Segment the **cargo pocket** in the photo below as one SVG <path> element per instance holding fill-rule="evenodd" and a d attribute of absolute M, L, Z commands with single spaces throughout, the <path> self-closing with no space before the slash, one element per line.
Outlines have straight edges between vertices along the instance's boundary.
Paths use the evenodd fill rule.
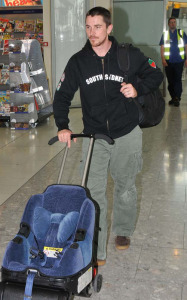
<path fill-rule="evenodd" d="M 142 170 L 143 161 L 141 153 L 141 151 L 140 151 L 132 153 L 128 158 L 128 161 L 126 165 L 122 168 L 121 169 L 121 174 L 124 174 L 123 175 L 123 177 L 133 178 L 134 177 Z M 122 169 L 124 170 L 123 173 L 122 172 Z"/>
<path fill-rule="evenodd" d="M 142 153 L 140 152 L 136 152 L 134 155 L 136 162 L 136 174 L 137 174 L 142 170 L 143 162 Z"/>

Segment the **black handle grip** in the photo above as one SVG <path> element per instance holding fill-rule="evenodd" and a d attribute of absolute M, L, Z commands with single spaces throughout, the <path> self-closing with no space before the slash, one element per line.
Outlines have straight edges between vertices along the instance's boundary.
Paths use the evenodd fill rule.
<path fill-rule="evenodd" d="M 48 143 L 49 145 L 53 145 L 54 143 L 58 141 L 58 136 L 54 136 L 56 137 L 51 138 Z"/>
<path fill-rule="evenodd" d="M 82 137 L 82 138 L 86 137 L 90 138 L 94 136 L 91 134 L 86 134 L 80 133 L 82 134 L 71 134 L 71 141 L 73 138 L 77 138 Z"/>
<path fill-rule="evenodd" d="M 102 134 L 93 134 L 95 135 L 89 134 L 71 134 L 71 139 L 81 137 L 89 137 L 89 138 L 93 137 L 95 139 L 103 139 L 107 142 L 109 143 L 107 144 L 113 145 L 115 142 L 112 138 L 106 135 Z M 58 141 L 58 136 L 54 136 L 56 137 L 51 138 L 48 143 L 49 145 L 53 145 L 54 143 Z"/>

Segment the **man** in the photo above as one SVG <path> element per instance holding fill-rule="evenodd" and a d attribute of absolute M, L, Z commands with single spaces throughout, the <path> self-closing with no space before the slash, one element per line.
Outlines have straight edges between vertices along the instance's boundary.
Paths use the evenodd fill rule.
<path fill-rule="evenodd" d="M 130 62 L 131 68 L 129 74 L 129 79 L 131 83 L 126 84 L 123 80 L 123 73 L 119 68 L 117 60 L 117 51 L 118 43 L 113 37 L 109 37 L 113 27 L 111 23 L 111 16 L 109 11 L 101 7 L 96 7 L 87 12 L 86 18 L 86 32 L 88 37 L 88 41 L 82 50 L 71 57 L 68 63 L 57 87 L 54 99 L 54 116 L 58 130 L 58 137 L 61 142 L 67 142 L 70 148 L 70 139 L 71 131 L 68 126 L 69 121 L 68 116 L 71 101 L 76 90 L 80 87 L 80 92 L 82 108 L 84 129 L 83 133 L 100 133 L 112 137 L 115 141 L 114 145 L 110 145 L 105 141 L 100 139 L 95 141 L 87 185 L 93 199 L 97 201 L 100 207 L 100 227 L 97 256 L 98 260 L 98 265 L 104 265 L 106 261 L 107 223 L 107 202 L 106 193 L 108 170 L 109 169 L 115 185 L 114 194 L 113 223 L 113 230 L 116 236 L 115 244 L 117 249 L 128 249 L 130 242 L 130 237 L 134 231 L 136 218 L 136 191 L 135 184 L 136 174 L 141 170 L 142 162 L 142 132 L 138 124 L 138 110 L 135 103 L 132 99 L 139 95 L 145 94 L 157 88 L 163 80 L 163 76 L 161 71 L 156 66 L 152 67 L 149 63 L 149 59 L 144 56 L 137 48 L 132 47 L 130 54 Z M 83 164 L 84 166 L 86 152 L 89 140 L 83 139 Z M 145 79 L 141 83 L 137 84 L 135 73 Z"/>
<path fill-rule="evenodd" d="M 185 62 L 185 67 L 187 67 L 187 37 L 184 31 L 176 28 L 176 17 L 171 17 L 168 21 L 169 30 L 163 33 L 160 42 L 162 63 L 165 68 L 165 70 L 168 82 L 168 90 L 172 99 L 169 101 L 169 105 L 173 105 L 177 107 L 180 105 L 181 96 L 182 92 L 182 75 L 184 64 Z"/>

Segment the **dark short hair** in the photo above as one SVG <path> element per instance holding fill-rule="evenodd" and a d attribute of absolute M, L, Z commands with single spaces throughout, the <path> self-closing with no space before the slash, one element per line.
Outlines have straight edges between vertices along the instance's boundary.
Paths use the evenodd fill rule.
<path fill-rule="evenodd" d="M 171 16 L 168 21 L 168 25 L 170 21 L 171 20 L 173 19 L 176 20 L 176 18 L 172 16 Z"/>
<path fill-rule="evenodd" d="M 98 15 L 103 16 L 103 19 L 106 24 L 107 28 L 111 23 L 111 15 L 110 11 L 103 7 L 98 7 L 100 6 L 96 7 L 95 7 L 89 10 L 86 15 L 86 19 L 89 16 L 93 16 L 91 17 Z"/>

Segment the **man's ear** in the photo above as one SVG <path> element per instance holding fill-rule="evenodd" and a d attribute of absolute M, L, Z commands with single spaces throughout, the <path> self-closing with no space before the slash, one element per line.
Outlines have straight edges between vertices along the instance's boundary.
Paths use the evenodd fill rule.
<path fill-rule="evenodd" d="M 114 25 L 110 24 L 107 29 L 108 36 L 110 34 L 113 28 L 113 26 Z"/>

